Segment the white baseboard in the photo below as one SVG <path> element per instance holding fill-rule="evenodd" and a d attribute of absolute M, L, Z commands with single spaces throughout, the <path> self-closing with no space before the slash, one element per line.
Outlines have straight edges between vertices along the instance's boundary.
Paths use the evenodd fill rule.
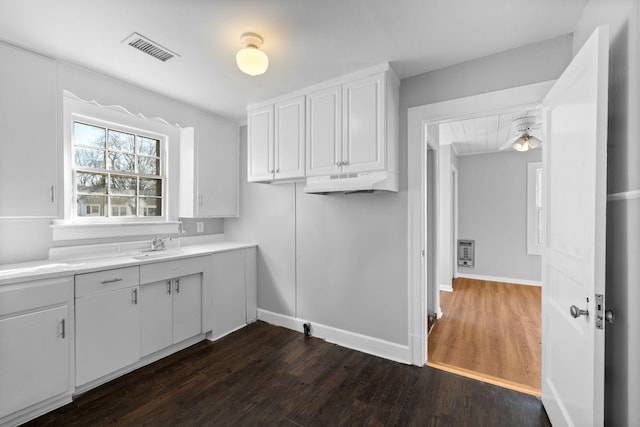
<path fill-rule="evenodd" d="M 376 338 L 344 330 L 313 322 L 309 322 L 311 325 L 311 335 L 341 346 L 398 362 L 407 364 L 411 363 L 409 348 L 407 345 L 401 345 Z M 303 333 L 303 325 L 307 320 L 284 315 L 261 309 L 258 309 L 258 319 L 274 325 L 280 326 Z"/>
<path fill-rule="evenodd" d="M 443 284 L 441 284 L 440 283 L 439 288 L 440 291 L 453 292 L 453 288 L 451 284 L 447 285 Z"/>
<path fill-rule="evenodd" d="M 467 274 L 458 273 L 457 277 L 462 278 L 466 278 L 470 279 L 490 281 L 522 285 L 537 286 L 542 286 L 542 282 L 523 279 L 508 278 L 504 277 L 490 276 L 481 275 Z"/>

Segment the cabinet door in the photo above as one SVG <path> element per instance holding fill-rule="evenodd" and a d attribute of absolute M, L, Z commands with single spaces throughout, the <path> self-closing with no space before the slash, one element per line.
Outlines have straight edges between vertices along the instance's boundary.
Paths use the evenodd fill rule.
<path fill-rule="evenodd" d="M 3 64 L 0 68 L 0 127 L 2 131 L 0 140 L 0 217 L 56 217 L 55 188 L 57 181 L 57 82 L 55 61 L 5 44 L 0 43 L 0 54 Z"/>
<path fill-rule="evenodd" d="M 246 309 L 245 270 L 245 262 L 244 251 L 239 250 L 213 254 L 213 337 L 216 338 L 224 335 L 246 324 Z"/>
<path fill-rule="evenodd" d="M 343 172 L 364 172 L 381 170 L 385 169 L 385 152 L 386 148 L 385 127 L 385 84 L 384 73 L 345 84 L 343 88 L 344 99 L 343 104 L 343 162 L 347 162 L 343 168 Z"/>
<path fill-rule="evenodd" d="M 304 178 L 305 174 L 305 96 L 300 96 L 288 100 L 277 103 L 274 108 L 275 114 L 275 179 L 281 179 Z"/>
<path fill-rule="evenodd" d="M 195 168 L 197 172 L 196 187 L 196 198 L 197 217 L 225 217 L 238 216 L 238 131 L 235 123 L 220 119 L 201 113 L 198 116 L 198 126 L 196 130 L 196 139 Z"/>
<path fill-rule="evenodd" d="M 141 285 L 139 302 L 140 308 L 140 356 L 142 357 L 155 352 L 169 346 L 173 343 L 172 334 L 172 303 L 173 285 L 172 280 L 163 280 L 157 282 Z"/>
<path fill-rule="evenodd" d="M 140 329 L 139 322 L 138 287 L 131 287 L 76 299 L 76 386 L 82 385 L 125 367 L 139 360 L 140 348 L 139 333 Z"/>
<path fill-rule="evenodd" d="M 68 324 L 68 307 L 64 306 L 0 320 L 0 418 L 21 409 L 68 391 L 70 378 L 69 365 L 70 346 L 68 337 L 69 329 L 73 326 Z M 66 329 L 63 337 L 63 321 Z"/>
<path fill-rule="evenodd" d="M 173 343 L 177 343 L 201 333 L 202 329 L 202 274 L 194 274 L 174 279 L 173 296 Z"/>
<path fill-rule="evenodd" d="M 343 89 L 338 86 L 308 94 L 306 100 L 306 176 L 325 176 L 342 172 L 338 163 L 342 161 L 342 101 L 341 94 Z"/>
<path fill-rule="evenodd" d="M 273 105 L 269 105 L 258 109 L 253 110 L 248 113 L 248 181 L 252 182 L 261 181 L 269 181 L 273 179 L 274 169 L 274 130 Z"/>

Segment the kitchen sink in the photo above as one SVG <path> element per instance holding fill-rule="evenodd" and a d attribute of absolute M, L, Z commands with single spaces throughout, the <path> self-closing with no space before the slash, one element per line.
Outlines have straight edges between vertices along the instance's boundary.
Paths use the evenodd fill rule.
<path fill-rule="evenodd" d="M 133 259 L 140 260 L 145 260 L 163 258 L 172 257 L 180 254 L 184 251 L 180 250 L 165 250 L 163 251 L 150 251 L 137 254 L 139 255 L 132 256 Z"/>

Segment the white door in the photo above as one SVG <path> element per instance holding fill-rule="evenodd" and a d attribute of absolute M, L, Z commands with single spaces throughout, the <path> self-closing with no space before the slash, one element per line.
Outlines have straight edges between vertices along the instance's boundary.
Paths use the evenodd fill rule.
<path fill-rule="evenodd" d="M 250 111 L 248 114 L 248 182 L 267 181 L 272 180 L 274 171 L 273 160 L 274 135 L 273 126 L 274 122 L 273 117 L 273 104 Z"/>
<path fill-rule="evenodd" d="M 607 131 L 608 27 L 600 27 L 593 34 L 543 100 L 545 130 L 543 156 L 545 164 L 546 240 L 542 256 L 543 277 L 542 399 L 553 426 L 594 426 L 603 424 L 604 350 L 604 330 L 597 327 L 596 294 L 604 294 L 605 286 L 606 145 Z M 569 313 L 571 305 L 589 313 L 575 318 Z"/>
<path fill-rule="evenodd" d="M 202 331 L 202 274 L 193 274 L 192 275 L 184 276 L 173 280 L 174 285 L 173 290 L 173 343 L 178 343 L 186 339 L 194 336 L 198 334 Z"/>
<path fill-rule="evenodd" d="M 279 102 L 274 108 L 275 116 L 275 177 L 279 179 L 304 178 L 305 174 L 305 96 L 299 96 L 288 100 Z"/>
<path fill-rule="evenodd" d="M 172 311 L 173 299 L 172 295 L 173 289 L 173 285 L 172 280 L 162 280 L 156 282 L 140 285 L 140 356 L 142 357 L 167 347 L 173 343 L 173 316 Z"/>
<path fill-rule="evenodd" d="M 76 386 L 80 386 L 125 367 L 139 360 L 140 349 L 139 336 L 140 338 L 139 324 L 138 287 L 131 287 L 116 290 L 76 299 Z"/>
<path fill-rule="evenodd" d="M 9 414 L 67 391 L 69 384 L 69 345 L 67 337 L 69 325 L 67 318 L 69 307 L 63 306 L 0 320 L 0 418 Z M 64 328 L 61 322 L 65 322 Z"/>
<path fill-rule="evenodd" d="M 385 154 L 386 142 L 384 125 L 385 105 L 385 78 L 383 73 L 373 76 L 361 79 L 344 85 L 343 114 L 343 132 L 342 159 L 344 172 L 367 172 L 379 170 L 383 170 L 385 166 Z"/>
<path fill-rule="evenodd" d="M 341 166 L 342 156 L 342 86 L 336 86 L 308 94 L 306 102 L 306 115 L 307 119 L 306 126 L 306 176 L 325 176 L 340 173 L 342 170 Z"/>

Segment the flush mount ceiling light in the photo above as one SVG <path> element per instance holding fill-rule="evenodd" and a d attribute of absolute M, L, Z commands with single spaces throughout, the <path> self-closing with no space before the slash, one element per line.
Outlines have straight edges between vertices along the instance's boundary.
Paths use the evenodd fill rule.
<path fill-rule="evenodd" d="M 261 36 L 255 33 L 248 32 L 241 35 L 241 44 L 244 48 L 237 52 L 236 57 L 237 64 L 240 70 L 248 75 L 255 76 L 263 74 L 268 69 L 269 61 L 267 55 L 259 49 L 263 45 L 263 40 Z"/>
<path fill-rule="evenodd" d="M 519 135 L 507 141 L 504 145 L 500 147 L 500 150 L 508 149 L 510 147 L 519 152 L 523 152 L 540 147 L 542 143 L 540 139 L 532 135 L 531 130 L 540 128 L 540 124 L 536 123 L 535 117 L 527 116 L 514 120 L 513 124 L 513 128 L 517 131 Z"/>

